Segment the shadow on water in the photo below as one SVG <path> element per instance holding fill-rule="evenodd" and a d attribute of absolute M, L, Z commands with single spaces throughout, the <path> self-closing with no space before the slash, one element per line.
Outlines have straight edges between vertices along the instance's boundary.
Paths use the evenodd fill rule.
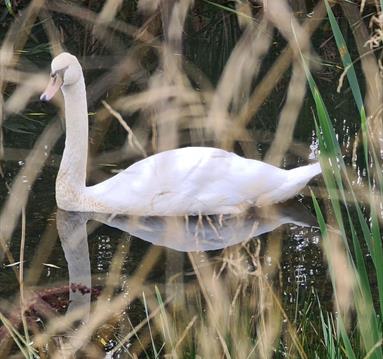
<path fill-rule="evenodd" d="M 145 217 L 113 215 L 94 213 L 70 212 L 58 210 L 56 218 L 58 232 L 68 268 L 69 280 L 69 295 L 68 304 L 64 316 L 59 318 L 62 322 L 62 328 L 68 328 L 63 335 L 65 345 L 61 344 L 61 349 L 68 355 L 72 355 L 78 350 L 87 346 L 87 342 L 82 337 L 79 341 L 75 331 L 79 330 L 79 326 L 86 326 L 92 314 L 91 303 L 91 293 L 96 297 L 101 293 L 98 289 L 92 288 L 92 277 L 91 262 L 88 243 L 88 232 L 92 230 L 86 224 L 91 221 L 95 221 L 128 233 L 128 234 L 158 246 L 175 250 L 174 255 L 184 255 L 179 252 L 215 251 L 238 245 L 244 247 L 251 241 L 255 241 L 260 236 L 272 231 L 285 224 L 295 225 L 300 228 L 317 226 L 316 220 L 303 205 L 297 202 L 291 201 L 285 204 L 262 208 L 253 208 L 240 215 L 193 216 L 185 217 Z M 259 264 L 259 252 L 248 262 L 250 276 L 256 273 Z M 171 297 L 185 298 L 185 287 L 176 285 L 172 290 Z M 129 281 L 129 275 L 116 280 L 115 289 L 122 290 L 124 278 Z M 201 261 L 193 271 L 192 276 L 196 278 L 196 272 L 205 268 L 207 262 Z M 182 265 L 177 273 L 171 275 L 183 278 L 185 274 Z M 171 284 L 172 278 L 166 278 L 165 285 Z"/>
<path fill-rule="evenodd" d="M 274 230 L 284 224 L 294 224 L 300 226 L 312 226 L 317 222 L 301 204 L 291 204 L 262 208 L 254 208 L 241 215 L 188 216 L 182 217 L 132 217 L 116 215 L 90 214 L 81 213 L 64 215 L 63 211 L 58 211 L 58 220 L 67 216 L 74 216 L 89 220 L 95 220 L 119 229 L 153 244 L 184 252 L 219 250 L 242 242 Z"/>

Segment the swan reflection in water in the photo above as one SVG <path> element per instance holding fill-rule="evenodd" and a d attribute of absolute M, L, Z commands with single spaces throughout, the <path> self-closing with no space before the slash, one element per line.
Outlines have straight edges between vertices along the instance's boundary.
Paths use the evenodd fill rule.
<path fill-rule="evenodd" d="M 91 295 L 91 272 L 86 225 L 89 220 L 94 220 L 128 233 L 133 236 L 140 238 L 155 245 L 165 247 L 184 252 L 207 251 L 222 249 L 248 240 L 273 230 L 284 224 L 291 224 L 304 227 L 314 226 L 316 223 L 313 217 L 302 204 L 290 202 L 282 205 L 252 209 L 241 215 L 224 215 L 177 217 L 140 217 L 78 212 L 57 211 L 57 228 L 68 266 L 70 287 L 69 304 L 66 314 L 67 318 L 74 311 L 81 312 L 80 321 L 84 323 L 89 319 Z"/>

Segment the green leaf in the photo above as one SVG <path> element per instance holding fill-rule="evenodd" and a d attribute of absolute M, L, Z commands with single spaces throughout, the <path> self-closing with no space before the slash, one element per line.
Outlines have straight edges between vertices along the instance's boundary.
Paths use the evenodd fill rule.
<path fill-rule="evenodd" d="M 12 3 L 10 0 L 5 0 L 5 4 L 9 13 L 13 16 L 15 16 L 15 14 L 13 10 Z"/>

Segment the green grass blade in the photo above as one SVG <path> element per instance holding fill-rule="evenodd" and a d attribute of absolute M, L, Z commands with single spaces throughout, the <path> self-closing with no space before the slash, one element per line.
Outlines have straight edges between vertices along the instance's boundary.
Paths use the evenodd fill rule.
<path fill-rule="evenodd" d="M 346 70 L 346 73 L 355 102 L 360 113 L 365 119 L 365 112 L 364 107 L 363 100 L 354 68 L 352 62 L 346 43 L 339 26 L 337 20 L 336 20 L 331 8 L 328 3 L 328 0 L 325 0 L 326 9 L 330 23 L 340 55 L 344 66 Z"/>
<path fill-rule="evenodd" d="M 24 357 L 29 359 L 32 358 L 37 358 L 39 357 L 36 351 L 17 330 L 18 329 L 14 328 L 10 321 L 1 313 L 0 314 L 0 319 L 4 326 L 8 331 L 14 341 L 20 350 Z"/>
<path fill-rule="evenodd" d="M 11 0 L 5 0 L 5 4 L 9 13 L 13 16 L 15 16 L 15 13 L 14 13 Z"/>
<path fill-rule="evenodd" d="M 355 359 L 357 358 L 352 348 L 351 342 L 344 325 L 343 317 L 339 314 L 337 318 L 338 328 L 339 328 L 342 339 L 345 346 L 345 350 L 348 358 Z M 327 238 L 327 228 L 323 214 L 319 206 L 319 204 L 313 192 L 311 192 L 313 202 L 315 211 L 323 238 Z M 330 327 L 326 324 L 323 315 L 321 307 L 320 308 L 320 317 L 322 325 L 322 329 L 326 344 L 327 347 L 329 339 L 328 336 L 331 335 Z M 335 291 L 335 283 L 333 283 L 333 287 Z M 318 304 L 320 304 L 318 298 Z"/>
<path fill-rule="evenodd" d="M 372 195 L 370 166 L 368 156 L 368 136 L 366 115 L 361 93 L 356 74 L 346 43 L 331 8 L 328 3 L 328 0 L 325 0 L 326 7 L 330 23 L 343 64 L 347 70 L 346 74 L 357 106 L 360 113 L 362 130 L 365 161 L 368 177 L 369 191 Z M 376 271 L 378 284 L 380 308 L 381 315 L 383 315 L 383 271 L 380 269 L 383 268 L 383 250 L 381 242 L 381 235 L 378 217 L 373 204 L 371 208 L 370 216 L 371 220 L 371 233 L 359 207 L 356 200 L 355 201 L 357 208 L 359 221 L 361 225 L 363 233 L 368 245 Z M 378 157 L 373 152 L 373 162 L 377 167 L 377 175 L 380 186 L 382 190 L 383 182 Z M 370 151 L 375 151 L 372 147 Z M 383 0 L 381 0 L 382 5 Z"/>
<path fill-rule="evenodd" d="M 371 241 L 371 234 L 365 219 L 358 203 L 352 189 L 351 183 L 347 175 L 347 169 L 343 160 L 342 154 L 333 129 L 328 112 L 314 80 L 302 56 L 303 64 L 306 75 L 315 103 L 320 127 L 316 125 L 320 148 L 320 158 L 323 176 L 330 198 L 336 220 L 341 232 L 341 236 L 346 247 L 348 254 L 350 264 L 354 267 L 352 257 L 348 247 L 347 237 L 343 221 L 343 216 L 337 194 L 338 192 L 345 208 L 352 232 L 355 233 L 351 216 L 345 194 L 345 190 L 342 179 L 341 172 L 345 175 L 356 209 L 360 226 L 362 227 L 363 236 L 371 251 L 371 254 L 375 257 L 376 248 L 373 248 Z M 364 262 L 363 256 L 360 251 L 358 254 L 357 269 L 362 275 L 362 280 L 357 279 L 357 287 L 355 291 L 356 296 L 355 301 L 357 309 L 357 315 L 360 332 L 366 351 L 369 351 L 381 338 L 381 334 L 378 323 L 376 313 L 370 299 L 372 297 L 367 274 Z M 314 201 L 318 222 L 322 224 L 321 231 L 325 225 L 323 216 L 318 211 L 319 205 Z M 359 103 L 358 107 L 361 112 L 363 126 L 365 117 L 363 104 Z M 379 351 L 375 351 L 373 357 L 378 358 L 382 352 L 380 348 Z M 355 96 L 358 96 L 358 91 L 355 91 Z M 358 89 L 357 84 L 352 86 Z M 355 248 L 360 248 L 353 243 Z M 346 336 L 343 342 L 347 342 Z M 378 282 L 380 277 L 378 273 Z M 354 238 L 354 242 L 358 240 Z"/>
<path fill-rule="evenodd" d="M 339 26 L 336 20 L 331 8 L 328 3 L 328 0 L 325 0 L 326 9 L 330 23 L 341 58 L 350 86 L 356 105 L 360 114 L 363 143 L 365 157 L 365 161 L 368 169 L 368 142 L 367 121 L 365 109 L 359 85 L 356 74 L 351 57 L 348 50 L 346 43 Z"/>
<path fill-rule="evenodd" d="M 202 0 L 206 3 L 210 5 L 228 12 L 233 13 L 238 16 L 240 16 L 252 21 L 254 21 L 254 18 L 251 16 L 247 15 L 247 14 L 240 11 L 234 9 L 230 7 L 217 3 L 207 0 Z"/>
<path fill-rule="evenodd" d="M 174 349 L 174 345 L 171 333 L 170 326 L 167 313 L 166 313 L 165 309 L 165 305 L 163 301 L 162 297 L 157 286 L 155 286 L 156 297 L 159 304 L 161 321 L 163 327 L 164 337 L 165 338 L 167 337 L 169 342 L 172 349 L 173 350 Z"/>
<path fill-rule="evenodd" d="M 142 294 L 143 296 L 143 300 L 145 311 L 146 316 L 148 319 L 148 327 L 151 340 L 152 348 L 155 355 L 155 358 L 158 358 L 159 356 L 159 352 L 157 352 L 157 351 L 152 333 L 149 317 L 149 313 L 147 304 L 146 299 L 144 291 Z"/>

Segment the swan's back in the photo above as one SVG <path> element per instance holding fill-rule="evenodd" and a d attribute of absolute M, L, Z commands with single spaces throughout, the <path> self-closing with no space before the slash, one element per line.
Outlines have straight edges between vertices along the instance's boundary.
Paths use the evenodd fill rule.
<path fill-rule="evenodd" d="M 106 181 L 88 188 L 94 198 L 102 199 L 102 205 L 117 212 L 126 213 L 152 215 L 160 214 L 165 215 L 227 213 L 238 213 L 248 206 L 256 204 L 258 199 L 283 185 L 289 176 L 287 171 L 259 161 L 247 159 L 220 149 L 203 147 L 187 147 L 179 149 L 162 152 L 135 163 L 124 171 Z"/>

